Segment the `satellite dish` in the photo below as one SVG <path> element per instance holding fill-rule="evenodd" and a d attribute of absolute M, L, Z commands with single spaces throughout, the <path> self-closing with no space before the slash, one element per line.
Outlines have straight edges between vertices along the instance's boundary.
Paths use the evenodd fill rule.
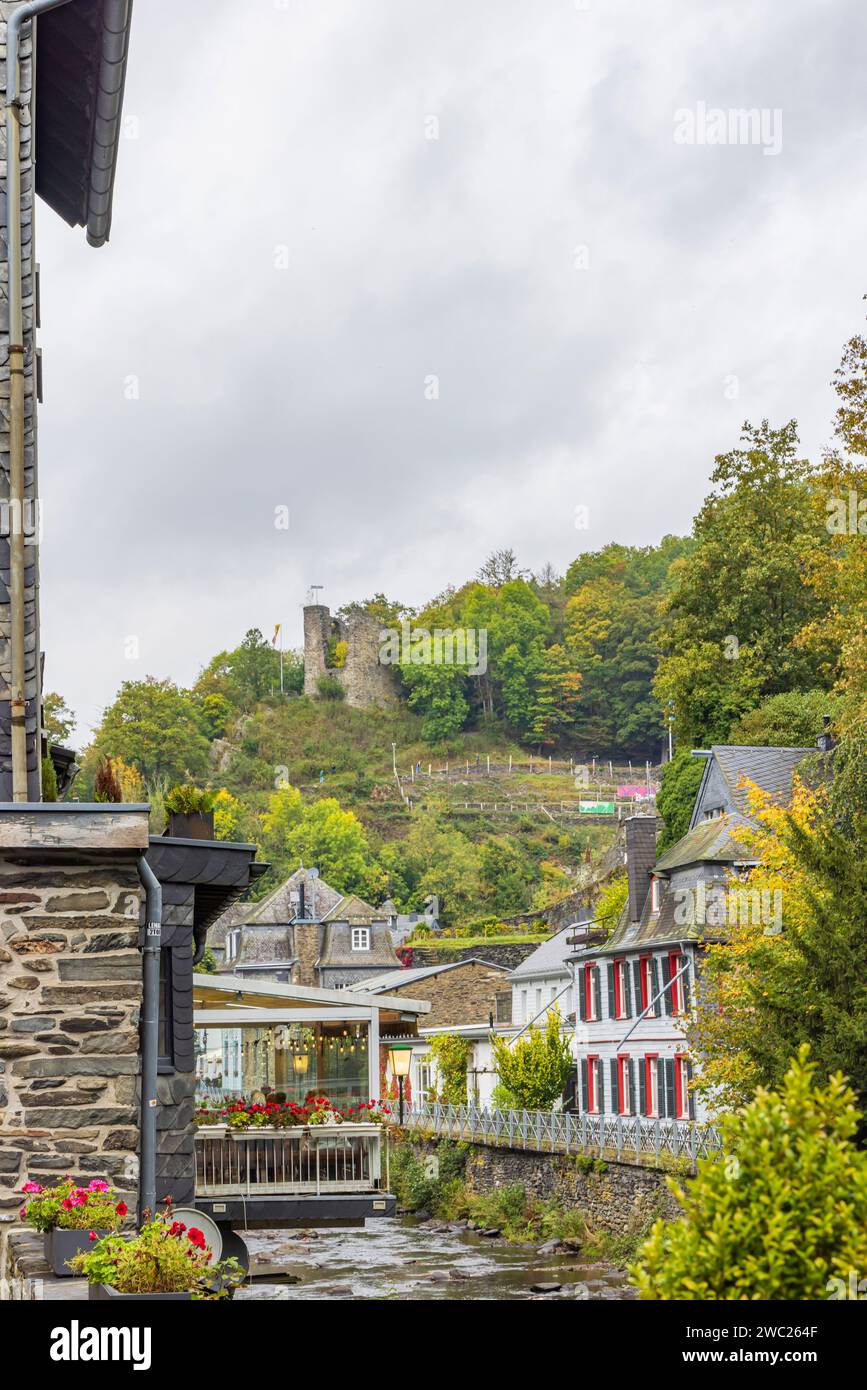
<path fill-rule="evenodd" d="M 310 878 L 314 879 L 318 878 L 319 874 L 318 868 L 311 868 L 307 871 Z"/>

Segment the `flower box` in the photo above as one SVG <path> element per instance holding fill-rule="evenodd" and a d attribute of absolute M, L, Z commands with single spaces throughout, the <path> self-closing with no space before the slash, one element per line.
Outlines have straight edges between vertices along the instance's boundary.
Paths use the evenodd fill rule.
<path fill-rule="evenodd" d="M 55 1228 L 44 1233 L 43 1237 L 45 1258 L 55 1274 L 60 1277 L 73 1277 L 73 1272 L 68 1263 L 75 1256 L 92 1248 L 93 1243 L 88 1229 L 65 1229 Z M 99 1238 L 110 1233 L 105 1228 L 97 1231 Z"/>
<path fill-rule="evenodd" d="M 190 1291 L 176 1292 L 142 1293 L 122 1293 L 110 1285 L 93 1283 L 89 1285 L 88 1301 L 106 1301 L 114 1299 L 129 1299 L 141 1301 L 165 1300 L 172 1301 L 191 1301 L 192 1295 Z"/>

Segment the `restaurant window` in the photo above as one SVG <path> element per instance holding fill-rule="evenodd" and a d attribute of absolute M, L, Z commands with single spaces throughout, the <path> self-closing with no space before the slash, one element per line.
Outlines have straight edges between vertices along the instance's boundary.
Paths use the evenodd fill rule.
<path fill-rule="evenodd" d="M 238 1099 L 250 1100 L 255 1091 L 287 1101 L 302 1102 L 311 1090 L 341 1104 L 370 1099 L 368 1036 L 367 1021 L 318 1022 L 306 1024 L 283 1022 L 265 1025 L 242 1025 L 233 1020 L 231 1026 L 198 1028 L 195 1036 L 197 1096 L 200 1101 L 227 1102 Z"/>

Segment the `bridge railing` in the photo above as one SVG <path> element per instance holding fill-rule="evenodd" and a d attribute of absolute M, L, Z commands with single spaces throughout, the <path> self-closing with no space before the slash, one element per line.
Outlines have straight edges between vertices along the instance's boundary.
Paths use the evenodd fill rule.
<path fill-rule="evenodd" d="M 201 1128 L 195 1136 L 196 1192 L 198 1196 L 317 1195 L 328 1193 L 376 1190 L 380 1185 L 382 1133 L 380 1126 L 343 1125 L 317 1128 L 231 1131 L 223 1127 Z"/>
<path fill-rule="evenodd" d="M 712 1157 L 720 1151 L 721 1143 L 718 1131 L 711 1126 L 673 1119 L 491 1109 L 471 1105 L 459 1106 L 423 1102 L 404 1108 L 404 1126 L 426 1133 L 461 1140 L 474 1140 L 499 1146 L 537 1151 L 583 1154 L 629 1162 L 658 1162 L 668 1160 L 684 1160 L 693 1168 L 700 1157 Z"/>

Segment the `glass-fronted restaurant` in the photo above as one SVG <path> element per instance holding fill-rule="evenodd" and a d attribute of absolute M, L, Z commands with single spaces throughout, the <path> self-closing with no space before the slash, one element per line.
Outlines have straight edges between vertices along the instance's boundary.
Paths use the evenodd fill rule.
<path fill-rule="evenodd" d="M 233 976 L 195 975 L 194 980 L 194 1007 L 197 1103 L 207 1105 L 262 1098 L 301 1103 L 311 1091 L 341 1105 L 380 1097 L 382 1076 L 381 1036 L 416 1038 L 418 1020 L 431 1008 L 427 1002 L 388 996 L 278 984 L 266 980 L 242 981 Z"/>

